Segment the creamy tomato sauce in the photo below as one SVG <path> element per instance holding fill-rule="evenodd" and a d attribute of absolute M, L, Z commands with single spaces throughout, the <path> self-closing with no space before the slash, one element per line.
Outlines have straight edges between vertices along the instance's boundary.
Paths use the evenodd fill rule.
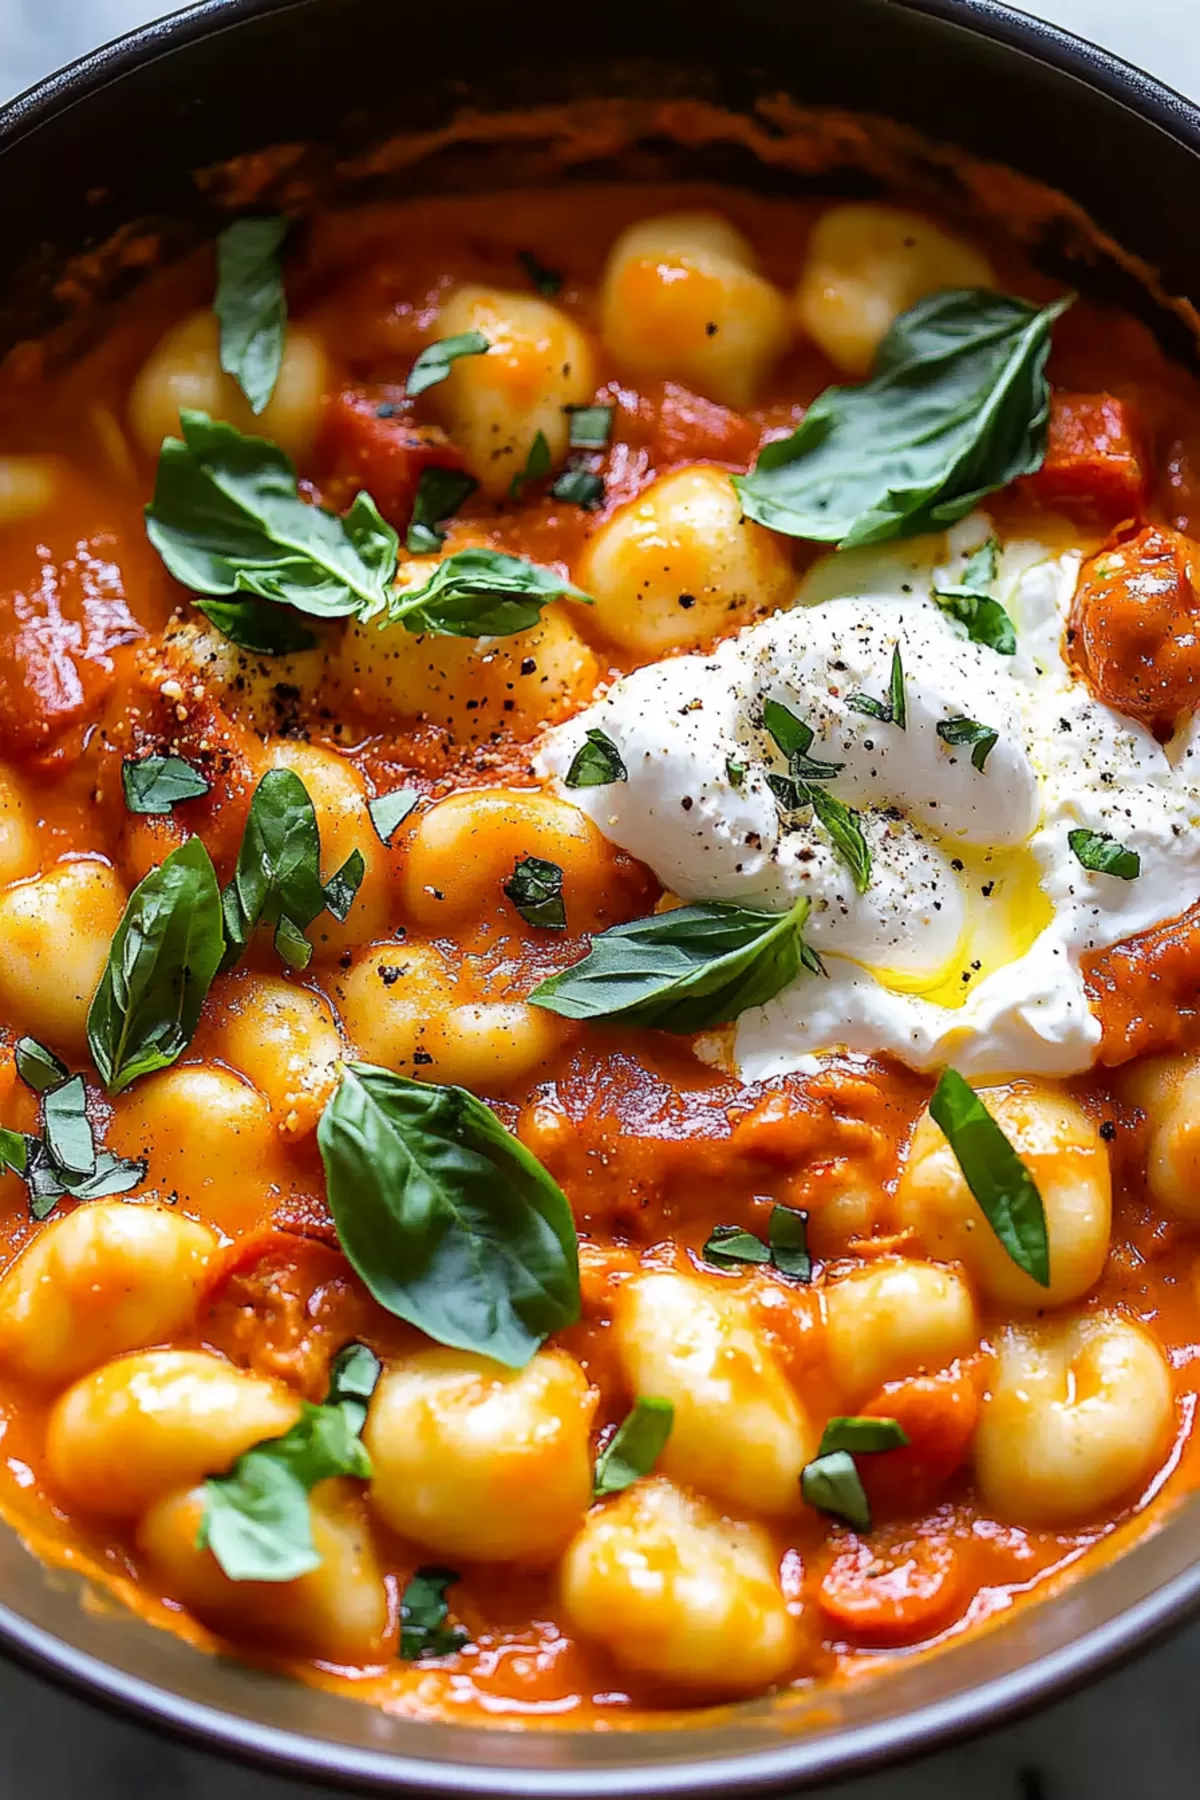
<path fill-rule="evenodd" d="M 746 1088 L 662 1030 L 574 1023 L 526 1004 L 534 985 L 578 960 L 592 935 L 655 912 L 661 885 L 533 774 L 538 734 L 588 704 L 599 684 L 654 657 L 604 609 L 556 599 L 531 630 L 486 641 L 419 635 L 312 619 L 316 646 L 273 656 L 237 650 L 206 622 L 146 538 L 158 443 L 187 403 L 280 442 L 296 459 L 303 497 L 340 512 L 365 488 L 404 543 L 423 470 L 466 470 L 483 480 L 447 521 L 442 556 L 477 546 L 525 558 L 575 581 L 606 525 L 672 471 L 742 472 L 847 370 L 793 323 L 790 302 L 826 201 L 762 200 L 729 190 L 621 187 L 416 202 L 309 221 L 286 257 L 289 365 L 258 422 L 216 362 L 210 255 L 146 281 L 69 366 L 11 365 L 0 412 L 0 1124 L 35 1135 L 39 1095 L 17 1072 L 14 1044 L 27 1033 L 84 1075 L 95 1142 L 146 1169 L 126 1195 L 77 1205 L 155 1207 L 207 1230 L 169 1251 L 177 1316 L 123 1326 L 104 1256 L 22 1299 L 16 1258 L 76 1209 L 68 1194 L 35 1220 L 26 1179 L 0 1177 L 5 1276 L 0 1282 L 0 1507 L 42 1556 L 87 1571 L 156 1623 L 396 1711 L 548 1724 L 630 1721 L 749 1691 L 877 1674 L 893 1653 L 957 1640 L 1081 1573 L 1107 1538 L 1153 1521 L 1198 1479 L 1192 1428 L 1199 1335 L 1190 1126 L 1178 1099 L 1193 1070 L 1200 940 L 1194 909 L 1085 965 L 1103 1036 L 1094 1071 L 1065 1085 L 1083 1182 L 1113 1193 L 1096 1268 L 1047 1318 L 1130 1322 L 1157 1351 L 1169 1395 L 1163 1430 L 1106 1478 L 1105 1505 L 1042 1523 L 1018 1502 L 1023 1439 L 993 1443 L 984 1494 L 977 1461 L 1008 1327 L 1040 1316 L 933 1230 L 901 1179 L 933 1083 L 893 1062 L 832 1054 L 817 1073 Z M 895 1419 L 909 1443 L 857 1457 L 870 1531 L 793 1502 L 755 1507 L 754 1445 L 740 1498 L 688 1478 L 684 1439 L 607 1510 L 670 1479 L 692 1530 L 740 1547 L 710 1602 L 612 1600 L 628 1638 L 595 1624 L 603 1577 L 577 1559 L 589 1494 L 567 1496 L 536 1555 L 472 1556 L 460 1521 L 451 1541 L 396 1529 L 417 1479 L 418 1450 L 397 1451 L 395 1508 L 347 1476 L 327 1492 L 351 1620 L 318 1585 L 230 1583 L 195 1544 L 197 1486 L 326 1396 L 334 1354 L 360 1341 L 392 1372 L 429 1353 L 430 1340 L 375 1301 L 339 1246 L 315 1130 L 349 1054 L 424 1081 L 460 1084 L 481 1096 L 566 1193 L 580 1237 L 581 1317 L 549 1340 L 578 1386 L 554 1430 L 582 1432 L 589 1464 L 638 1397 L 618 1321 L 637 1282 L 673 1273 L 739 1321 L 723 1405 L 800 1407 L 808 1463 L 829 1417 Z M 1111 705 L 1166 735 L 1200 690 L 1190 530 L 1200 527 L 1197 388 L 1138 324 L 1080 299 L 1054 328 L 1047 460 L 987 503 L 1001 535 L 1064 529 L 1087 557 L 1076 602 L 1081 676 Z M 85 1017 L 129 893 L 171 852 L 198 836 L 228 884 L 258 782 L 280 766 L 298 773 L 317 807 L 325 879 L 357 848 L 366 871 L 344 923 L 320 916 L 307 969 L 288 970 L 264 931 L 210 992 L 175 1064 L 107 1095 L 89 1058 Z M 636 320 L 662 302 L 657 374 L 636 373 L 605 337 L 600 293 L 613 243 L 632 225 L 682 212 L 715 214 L 753 247 L 778 340 L 747 379 L 671 369 L 674 325 L 652 269 L 628 300 Z M 521 453 L 492 468 L 470 373 L 408 398 L 411 365 L 429 343 L 470 327 L 461 294 L 476 287 L 502 322 L 512 294 L 554 310 L 528 330 L 563 334 L 529 376 L 517 349 L 496 416 L 590 404 L 612 409 L 609 440 L 594 449 L 552 444 L 553 470 L 510 493 Z M 65 1402 L 121 1354 L 196 1352 L 256 1379 L 260 1427 L 180 1454 L 63 1421 Z M 771 534 L 760 602 L 733 586 L 662 646 L 702 650 L 793 590 L 815 546 Z M 917 1268 L 955 1282 L 942 1350 L 896 1320 L 926 1306 L 917 1289 L 839 1323 L 838 1284 Z M 812 1279 L 704 1259 L 714 1228 L 740 1226 L 766 1242 L 775 1205 L 807 1214 Z M 416 1569 L 450 1567 L 449 1620 L 467 1640 L 447 1655 L 400 1656 L 400 1601 Z M 208 792 L 151 815 L 128 811 L 122 765 L 169 753 L 201 772 Z M 517 1513 L 559 1475 L 530 1454 L 527 1490 L 489 1488 L 487 1442 L 460 1457 L 458 1511 Z M 527 924 L 501 886 L 528 854 L 565 869 L 566 930 Z M 1042 304 L 1059 292 L 1002 240 L 965 246 L 1003 289 Z M 366 801 L 405 786 L 418 800 L 386 845 L 372 829 Z M 590 510 L 546 491 L 567 462 L 603 485 Z M 38 1364 L 39 1305 L 76 1349 Z M 724 1679 L 670 1647 L 709 1634 Z M 452 830 L 438 808 L 498 793 Z M 694 603 L 679 553 L 673 573 L 685 622 Z M 368 1424 L 376 1485 L 392 1466 Z M 562 283 L 539 298 L 527 257 Z M 1135 1384 L 1137 1368 L 1076 1378 Z"/>

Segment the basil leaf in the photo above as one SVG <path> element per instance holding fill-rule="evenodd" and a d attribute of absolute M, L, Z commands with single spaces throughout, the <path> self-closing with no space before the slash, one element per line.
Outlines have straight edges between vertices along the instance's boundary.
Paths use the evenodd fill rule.
<path fill-rule="evenodd" d="M 930 1115 L 943 1132 L 958 1163 L 968 1187 L 1000 1243 L 1013 1262 L 1042 1287 L 1048 1287 L 1050 1278 L 1048 1237 L 1043 1202 L 1033 1177 L 977 1094 L 955 1070 L 944 1070 L 928 1106 Z"/>
<path fill-rule="evenodd" d="M 241 218 L 222 231 L 217 240 L 218 283 L 213 309 L 220 321 L 220 367 L 235 378 L 256 416 L 264 410 L 274 390 L 283 356 L 287 313 L 280 254 L 288 229 L 288 221 L 283 217 Z"/>
<path fill-rule="evenodd" d="M 331 1362 L 329 1385 L 324 1404 L 339 1406 L 348 1425 L 355 1435 L 361 1435 L 369 1403 L 382 1371 L 380 1359 L 365 1343 L 354 1341 L 342 1348 Z"/>
<path fill-rule="evenodd" d="M 862 832 L 857 813 L 816 784 L 805 781 L 793 781 L 791 785 L 797 798 L 790 804 L 811 806 L 816 817 L 828 835 L 836 852 L 850 870 L 856 890 L 861 893 L 869 888 L 872 865 L 870 849 Z"/>
<path fill-rule="evenodd" d="M 1011 620 L 1002 605 L 985 590 L 997 579 L 999 541 L 993 536 L 973 552 L 966 563 L 960 583 L 933 589 L 934 599 L 941 609 L 965 626 L 969 640 L 980 643 L 1003 655 L 1014 655 L 1016 651 L 1016 634 Z"/>
<path fill-rule="evenodd" d="M 885 1452 L 907 1446 L 911 1440 L 895 1418 L 856 1416 L 838 1416 L 830 1419 L 824 1429 L 818 1451 L 819 1458 L 840 1451 L 856 1454 Z"/>
<path fill-rule="evenodd" d="M 959 716 L 938 722 L 936 729 L 938 737 L 949 745 L 954 746 L 966 744 L 972 746 L 970 760 L 977 771 L 983 772 L 988 757 L 998 741 L 998 732 L 966 717 Z"/>
<path fill-rule="evenodd" d="M 717 1224 L 714 1228 L 701 1253 L 704 1259 L 714 1266 L 732 1268 L 747 1264 L 764 1265 L 771 1261 L 771 1252 L 767 1245 L 748 1230 L 732 1225 Z"/>
<path fill-rule="evenodd" d="M 599 476 L 581 465 L 568 464 L 550 487 L 549 492 L 552 497 L 577 505 L 584 511 L 595 511 L 603 502 L 605 494 L 604 482 Z"/>
<path fill-rule="evenodd" d="M 607 448 L 611 437 L 614 409 L 612 405 L 567 406 L 568 421 L 568 444 L 570 448 L 584 450 L 602 450 Z"/>
<path fill-rule="evenodd" d="M 528 485 L 543 479 L 549 474 L 552 461 L 548 442 L 543 432 L 539 428 L 529 449 L 524 469 L 512 478 L 509 488 L 509 498 L 520 499 Z"/>
<path fill-rule="evenodd" d="M 807 1244 L 808 1215 L 803 1211 L 778 1203 L 773 1206 L 768 1225 L 772 1264 L 781 1273 L 806 1283 L 812 1280 L 812 1264 Z"/>
<path fill-rule="evenodd" d="M 183 440 L 167 437 L 160 451 L 153 502 L 145 511 L 147 534 L 173 577 L 198 594 L 219 598 L 247 592 L 265 601 L 289 605 L 304 613 L 325 618 L 372 613 L 385 607 L 396 562 L 398 539 L 367 494 L 360 492 L 343 518 L 306 503 L 298 493 L 294 467 L 282 450 L 268 440 L 243 434 L 203 413 L 185 409 L 180 412 Z"/>
<path fill-rule="evenodd" d="M 547 298 L 552 298 L 560 292 L 563 278 L 561 274 L 541 264 L 532 251 L 523 250 L 517 252 L 516 259 L 526 274 L 538 294 Z"/>
<path fill-rule="evenodd" d="M 29 1153 L 27 1140 L 24 1134 L 5 1127 L 0 1127 L 0 1163 L 18 1175 L 25 1176 Z"/>
<path fill-rule="evenodd" d="M 187 760 L 175 755 L 156 755 L 139 760 L 125 759 L 122 764 L 122 782 L 126 806 L 131 813 L 145 815 L 168 814 L 178 802 L 208 794 L 211 784 Z"/>
<path fill-rule="evenodd" d="M 67 1066 L 49 1049 L 30 1036 L 22 1036 L 15 1045 L 15 1062 L 18 1075 L 26 1085 L 40 1093 L 67 1080 L 69 1073 Z"/>
<path fill-rule="evenodd" d="M 389 845 L 396 830 L 409 816 L 420 801 L 420 794 L 417 790 L 401 788 L 374 797 L 367 802 L 368 812 L 378 837 L 384 845 Z"/>
<path fill-rule="evenodd" d="M 455 1654 L 470 1642 L 470 1635 L 463 1627 L 446 1627 L 449 1610 L 445 1591 L 461 1579 L 457 1571 L 439 1566 L 424 1566 L 417 1569 L 406 1585 L 401 1598 L 401 1624 L 399 1654 L 402 1659 L 409 1660 Z"/>
<path fill-rule="evenodd" d="M 47 1152 L 60 1171 L 70 1175 L 92 1176 L 96 1169 L 96 1152 L 91 1126 L 86 1115 L 86 1095 L 83 1076 L 76 1075 L 45 1093 L 42 1107 L 43 1129 Z"/>
<path fill-rule="evenodd" d="M 741 789 L 744 784 L 747 771 L 747 765 L 729 757 L 726 761 L 726 773 L 731 785 L 735 790 Z"/>
<path fill-rule="evenodd" d="M 470 637 L 503 636 L 528 630 L 538 623 L 546 603 L 565 594 L 591 605 L 590 597 L 552 570 L 503 552 L 476 548 L 460 551 L 444 559 L 420 587 L 393 593 L 387 604 L 387 623 L 401 621 L 411 633 Z"/>
<path fill-rule="evenodd" d="M 814 740 L 813 730 L 780 702 L 768 698 L 763 707 L 763 724 L 778 748 L 788 758 L 789 778 L 797 782 L 833 780 L 845 765 L 841 762 L 823 761 L 811 758 L 808 753 Z"/>
<path fill-rule="evenodd" d="M 300 623 L 298 616 L 290 609 L 257 599 L 230 600 L 195 599 L 194 604 L 229 641 L 254 655 L 290 655 L 314 648 L 319 641 L 315 633 Z"/>
<path fill-rule="evenodd" d="M 670 1400 L 659 1397 L 640 1396 L 596 1461 L 593 1497 L 597 1499 L 624 1490 L 653 1469 L 670 1436 L 674 1419 L 674 1405 Z"/>
<path fill-rule="evenodd" d="M 942 528 L 970 511 L 983 496 L 1041 467 L 1050 402 L 1045 370 L 1051 327 L 1070 301 L 1062 300 L 1040 309 L 1012 297 L 983 290 L 950 290 L 929 295 L 895 320 L 880 346 L 872 378 L 859 386 L 834 386 L 818 396 L 791 437 L 763 445 L 751 474 L 732 478 L 747 517 L 787 535 L 851 547 Z"/>
<path fill-rule="evenodd" d="M 111 945 L 107 964 L 89 1010 L 87 1025 L 89 1051 L 110 1095 L 120 1093 L 140 1076 L 173 1064 L 190 1042 L 223 951 L 221 901 L 214 868 L 201 840 L 193 837 L 173 852 L 133 890 Z"/>
<path fill-rule="evenodd" d="M 525 1365 L 548 1334 L 577 1322 L 580 1306 L 577 1246 L 570 1205 L 550 1175 L 482 1102 L 463 1090 L 412 1081 L 368 1064 L 349 1063 L 321 1118 L 318 1139 L 327 1177 L 328 1200 L 344 1253 L 378 1303 L 441 1344 L 482 1353 L 513 1368 Z"/>
<path fill-rule="evenodd" d="M 855 692 L 847 696 L 846 704 L 850 709 L 875 719 L 882 723 L 895 724 L 901 731 L 906 729 L 907 715 L 903 668 L 900 647 L 898 643 L 894 648 L 890 671 L 889 698 L 887 702 L 880 701 L 863 692 Z"/>
<path fill-rule="evenodd" d="M 1068 841 L 1071 851 L 1084 869 L 1096 873 L 1101 873 L 1127 881 L 1137 878 L 1141 869 L 1139 853 L 1124 846 L 1107 834 L 1081 829 L 1072 829 L 1068 834 Z"/>
<path fill-rule="evenodd" d="M 870 1506 L 852 1455 L 845 1451 L 835 1451 L 818 1457 L 804 1467 L 801 1474 L 801 1491 L 804 1501 L 816 1511 L 846 1522 L 859 1532 L 868 1532 L 871 1528 Z"/>
<path fill-rule="evenodd" d="M 564 787 L 575 789 L 609 785 L 629 780 L 627 771 L 617 747 L 605 732 L 597 728 L 588 728 L 585 739 L 574 756 L 564 779 Z"/>
<path fill-rule="evenodd" d="M 594 936 L 589 952 L 580 962 L 539 984 L 528 997 L 530 1003 L 575 1020 L 613 1019 L 683 1034 L 709 1029 L 769 1000 L 796 977 L 800 966 L 801 930 L 811 903 L 803 897 L 786 913 L 772 913 L 720 903 L 686 906 L 616 927 Z"/>
<path fill-rule="evenodd" d="M 356 850 L 325 887 L 320 878 L 320 835 L 315 809 L 301 779 L 290 769 L 272 769 L 263 776 L 252 798 L 234 875 L 222 898 L 226 945 L 221 970 L 231 969 L 244 953 L 255 930 L 262 924 L 274 930 L 275 949 L 290 967 L 305 968 L 311 958 L 312 947 L 303 933 L 327 907 L 337 919 L 344 919 L 364 873 L 362 854 Z"/>
<path fill-rule="evenodd" d="M 131 1191 L 145 1179 L 147 1164 L 142 1161 L 122 1158 L 107 1149 L 101 1149 L 96 1154 L 94 1171 L 83 1178 L 56 1170 L 66 1190 L 77 1200 L 93 1200 Z"/>
<path fill-rule="evenodd" d="M 424 348 L 415 360 L 408 376 L 405 391 L 409 398 L 413 398 L 447 378 L 454 362 L 461 357 L 488 353 L 490 347 L 489 340 L 481 332 L 471 331 L 435 341 Z"/>
<path fill-rule="evenodd" d="M 503 892 L 526 922 L 536 927 L 561 930 L 566 928 L 565 904 L 562 896 L 563 870 L 552 862 L 532 856 L 526 856 L 517 861 L 513 873 L 503 887 Z"/>
<path fill-rule="evenodd" d="M 439 553 L 446 534 L 446 522 L 478 487 L 478 480 L 461 470 L 432 465 L 423 470 L 418 485 L 406 537 L 406 550 L 414 555 Z"/>

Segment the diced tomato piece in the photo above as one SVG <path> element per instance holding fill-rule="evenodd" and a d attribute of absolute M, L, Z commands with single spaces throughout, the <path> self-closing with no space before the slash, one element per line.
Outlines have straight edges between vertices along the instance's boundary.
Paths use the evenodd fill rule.
<path fill-rule="evenodd" d="M 347 387 L 326 403 L 318 449 L 322 491 L 329 504 L 346 507 L 360 489 L 369 492 L 384 517 L 401 533 L 408 526 L 421 473 L 430 466 L 462 469 L 463 457 L 440 427 L 416 424 L 409 414 L 409 404 L 401 387 Z"/>
<path fill-rule="evenodd" d="M 819 1606 L 833 1624 L 854 1637 L 874 1643 L 890 1645 L 915 1642 L 941 1628 L 960 1610 L 967 1594 L 963 1561 L 952 1540 L 945 1537 L 920 1535 L 886 1545 L 870 1540 L 857 1540 L 837 1554 L 824 1575 L 818 1591 Z"/>
<path fill-rule="evenodd" d="M 894 1418 L 910 1440 L 902 1448 L 861 1456 L 857 1465 L 873 1514 L 916 1513 L 926 1509 L 965 1460 L 978 1418 L 979 1403 L 975 1385 L 969 1376 L 956 1368 L 931 1376 L 921 1376 L 890 1382 L 861 1410 L 864 1416 Z"/>
<path fill-rule="evenodd" d="M 1104 393 L 1088 394 L 1054 391 L 1051 396 L 1046 453 L 1042 468 L 1031 478 L 1036 494 L 1049 505 L 1084 505 L 1114 519 L 1137 516 L 1146 502 L 1148 478 L 1141 431 L 1134 409 L 1129 402 Z"/>
<path fill-rule="evenodd" d="M 673 382 L 664 382 L 651 446 L 657 465 L 704 460 L 726 463 L 741 469 L 749 466 L 759 446 L 762 431 L 756 423 L 737 412 L 708 400 Z"/>

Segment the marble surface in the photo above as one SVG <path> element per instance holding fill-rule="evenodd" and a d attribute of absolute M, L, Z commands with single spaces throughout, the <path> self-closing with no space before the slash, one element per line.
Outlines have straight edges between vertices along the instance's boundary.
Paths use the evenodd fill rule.
<path fill-rule="evenodd" d="M 1196 1703 L 1196 1672 L 1200 1665 L 1200 1624 L 1126 1669 L 1030 1720 L 897 1771 L 862 1779 L 836 1788 L 843 1800 L 978 1800 L 1121 1800 L 1144 1795 L 1159 1800 L 1194 1800 L 1200 1785 L 1200 1710 Z M 223 1761 L 166 1743 L 137 1727 L 107 1717 L 18 1671 L 0 1664 L 0 1800 L 269 1800 L 299 1794 L 298 1784 L 230 1766 Z M 1200 96 L 1200 11 L 1195 0 L 1043 0 L 1034 10 L 1157 73 L 1183 91 Z M 0 0 L 0 97 L 19 91 L 52 67 L 162 11 L 149 0 Z"/>

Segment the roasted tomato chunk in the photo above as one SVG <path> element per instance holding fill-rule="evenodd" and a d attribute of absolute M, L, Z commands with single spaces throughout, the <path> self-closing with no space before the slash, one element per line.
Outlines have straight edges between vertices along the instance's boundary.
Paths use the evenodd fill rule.
<path fill-rule="evenodd" d="M 1071 616 L 1070 652 L 1098 698 L 1164 736 L 1200 704 L 1200 552 L 1191 540 L 1168 528 L 1149 526 L 1112 540 L 1083 566 Z"/>
<path fill-rule="evenodd" d="M 340 507 L 348 505 L 360 489 L 370 493 L 384 518 L 403 534 L 410 520 L 417 488 L 424 469 L 434 466 L 462 469 L 464 459 L 439 427 L 416 424 L 406 413 L 409 405 L 400 387 L 345 387 L 328 404 L 317 449 L 322 491 L 328 502 Z"/>
<path fill-rule="evenodd" d="M 898 1534 L 890 1541 L 877 1532 L 869 1539 L 851 1538 L 849 1545 L 836 1554 L 824 1574 L 818 1592 L 820 1608 L 834 1626 L 854 1638 L 883 1646 L 915 1642 L 943 1627 L 961 1610 L 966 1597 L 967 1575 L 960 1552 L 951 1539 L 938 1535 Z"/>
<path fill-rule="evenodd" d="M 1056 391 L 1052 393 L 1044 463 L 1031 482 L 1040 500 L 1055 506 L 1082 506 L 1114 520 L 1138 515 L 1145 503 L 1148 481 L 1139 423 L 1134 409 L 1128 402 L 1105 393 L 1083 394 Z"/>

